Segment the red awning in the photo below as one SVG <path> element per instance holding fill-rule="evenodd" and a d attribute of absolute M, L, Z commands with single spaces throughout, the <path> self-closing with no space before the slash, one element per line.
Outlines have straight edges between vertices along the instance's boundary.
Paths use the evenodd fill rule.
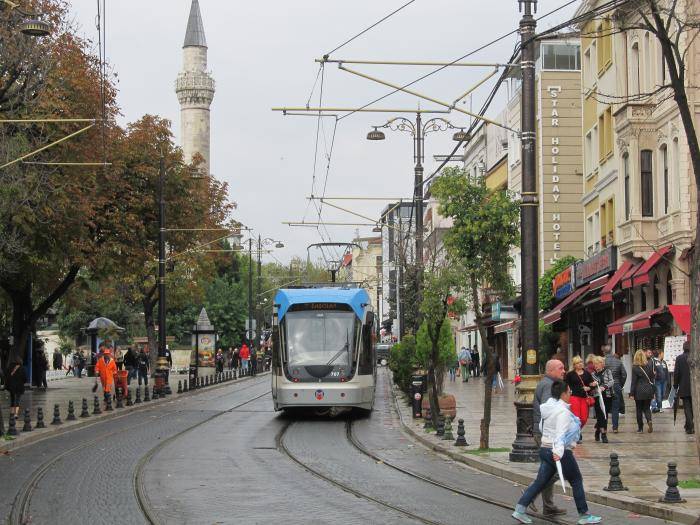
<path fill-rule="evenodd" d="M 607 283 L 601 292 L 601 302 L 612 302 L 613 298 L 613 292 L 615 288 L 620 282 L 623 278 L 623 277 L 634 265 L 632 262 L 626 261 L 618 269 L 613 275 Z"/>
<path fill-rule="evenodd" d="M 546 324 L 551 324 L 561 319 L 562 312 L 578 298 L 589 290 L 590 285 L 586 285 L 577 289 L 549 312 L 541 316 L 542 321 Z"/>
<path fill-rule="evenodd" d="M 632 266 L 623 276 L 622 281 L 621 287 L 624 289 L 630 288 L 633 286 L 632 281 L 632 276 L 636 273 L 643 263 L 637 263 Z"/>
<path fill-rule="evenodd" d="M 652 319 L 653 317 L 666 312 L 668 307 L 662 306 L 655 309 L 629 315 L 616 320 L 612 323 L 608 325 L 608 334 L 613 335 L 632 332 L 645 329 L 651 327 Z"/>
<path fill-rule="evenodd" d="M 633 286 L 638 286 L 649 282 L 649 272 L 668 254 L 674 249 L 673 244 L 662 248 L 654 252 L 641 266 L 633 276 L 632 280 L 633 282 Z"/>
<path fill-rule="evenodd" d="M 672 315 L 676 323 L 681 329 L 685 334 L 690 334 L 691 318 L 690 313 L 690 309 L 689 305 L 668 305 L 668 308 Z"/>

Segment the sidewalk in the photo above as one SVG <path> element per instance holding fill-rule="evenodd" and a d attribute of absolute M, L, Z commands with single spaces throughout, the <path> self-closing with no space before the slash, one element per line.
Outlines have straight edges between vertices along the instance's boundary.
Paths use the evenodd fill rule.
<path fill-rule="evenodd" d="M 591 501 L 654 516 L 692 524 L 700 514 L 700 489 L 679 489 L 686 503 L 670 505 L 658 503 L 666 489 L 667 462 L 674 461 L 678 464 L 679 480 L 700 479 L 700 468 L 693 438 L 684 433 L 682 409 L 674 428 L 672 409 L 653 415 L 654 433 L 636 434 L 635 406 L 627 400 L 626 416 L 620 418 L 620 434 L 609 433 L 610 444 L 596 443 L 593 438 L 594 424 L 590 418 L 585 428 L 583 443 L 576 448 L 575 453 L 584 478 L 585 487 Z M 471 465 L 521 483 L 534 478 L 539 464 L 510 463 L 509 455 L 516 431 L 516 415 L 514 405 L 514 385 L 507 383 L 503 393 L 494 393 L 490 434 L 490 448 L 508 450 L 477 455 L 470 454 L 422 430 L 423 420 L 411 420 L 410 408 L 402 400 L 398 403 L 404 423 L 411 432 L 437 446 L 445 448 Z M 467 440 L 470 445 L 467 450 L 478 449 L 479 429 L 483 411 L 484 378 L 472 378 L 465 384 L 458 377 L 456 382 L 445 381 L 445 392 L 456 396 L 457 419 L 464 419 Z M 619 455 L 622 482 L 630 491 L 612 493 L 601 490 L 609 481 L 609 455 L 613 451 Z M 457 428 L 455 423 L 453 430 L 455 437 Z"/>

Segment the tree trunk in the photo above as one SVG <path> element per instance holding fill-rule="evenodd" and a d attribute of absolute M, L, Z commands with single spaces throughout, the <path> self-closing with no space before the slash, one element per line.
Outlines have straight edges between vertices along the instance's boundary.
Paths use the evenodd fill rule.
<path fill-rule="evenodd" d="M 431 351 L 429 360 L 428 373 L 429 396 L 429 400 L 431 412 L 431 420 L 432 418 L 434 428 L 437 428 L 438 421 L 440 414 L 438 392 L 436 376 L 436 365 L 438 361 L 439 350 L 438 348 L 439 328 L 434 335 L 428 325 L 428 333 L 431 343 Z"/>
<path fill-rule="evenodd" d="M 482 341 L 482 366 L 486 366 L 487 374 L 484 386 L 484 401 L 483 416 L 480 425 L 480 449 L 489 449 L 492 396 L 493 389 L 492 386 L 495 373 L 495 364 L 492 355 L 492 350 L 488 342 L 488 338 L 485 327 L 484 327 L 479 304 L 477 280 L 475 274 L 470 274 L 470 285 L 476 324 Z"/>

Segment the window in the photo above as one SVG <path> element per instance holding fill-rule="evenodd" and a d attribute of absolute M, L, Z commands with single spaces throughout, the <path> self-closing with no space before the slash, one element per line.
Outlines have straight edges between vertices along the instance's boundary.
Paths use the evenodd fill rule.
<path fill-rule="evenodd" d="M 592 89 L 594 82 L 593 75 L 591 54 L 592 46 L 588 46 L 590 47 L 585 51 L 583 61 L 583 72 L 584 84 L 583 88 L 585 92 Z"/>
<path fill-rule="evenodd" d="M 589 131 L 586 135 L 584 148 L 585 148 L 584 154 L 585 170 L 587 176 L 592 172 L 595 165 L 593 147 L 592 131 Z"/>
<path fill-rule="evenodd" d="M 632 45 L 630 57 L 630 67 L 628 68 L 629 74 L 629 95 L 636 95 L 640 93 L 640 65 L 639 46 L 636 42 Z"/>
<path fill-rule="evenodd" d="M 642 150 L 640 155 L 641 175 L 641 186 L 642 216 L 645 217 L 653 217 L 654 213 L 653 188 L 652 157 L 652 150 Z"/>
<path fill-rule="evenodd" d="M 677 204 L 678 210 L 681 206 L 681 195 L 680 172 L 680 162 L 679 142 L 678 138 L 674 138 L 672 145 L 673 176 L 673 183 L 676 188 Z"/>
<path fill-rule="evenodd" d="M 588 256 L 593 255 L 594 251 L 594 247 L 595 241 L 597 234 L 594 229 L 594 219 L 592 215 L 587 218 L 586 227 L 587 252 Z"/>
<path fill-rule="evenodd" d="M 652 295 L 653 293 L 653 307 L 656 308 L 659 306 L 659 289 L 660 285 L 658 275 L 654 277 L 654 278 L 652 286 L 653 286 Z"/>
<path fill-rule="evenodd" d="M 629 162 L 629 157 L 627 153 L 623 157 L 623 163 L 624 185 L 624 201 L 625 219 L 626 221 L 630 219 L 630 185 Z"/>
<path fill-rule="evenodd" d="M 669 269 L 667 276 L 666 285 L 666 304 L 668 305 L 672 305 L 673 303 L 673 298 L 672 283 L 671 283 L 673 276 L 672 278 L 672 273 Z"/>
<path fill-rule="evenodd" d="M 612 24 L 610 19 L 604 19 L 597 29 L 598 34 L 597 39 L 597 63 L 599 77 L 604 71 L 608 65 L 612 63 Z"/>
<path fill-rule="evenodd" d="M 599 211 L 596 211 L 593 218 L 593 223 L 596 241 L 594 245 L 594 253 L 599 253 L 601 245 L 600 240 L 600 215 Z"/>
<path fill-rule="evenodd" d="M 580 47 L 578 44 L 556 43 L 543 43 L 541 46 L 542 62 L 542 68 L 549 70 L 580 70 Z"/>
<path fill-rule="evenodd" d="M 641 289 L 641 306 L 640 310 L 644 312 L 647 308 L 647 286 L 642 286 Z"/>
<path fill-rule="evenodd" d="M 644 46 L 643 50 L 644 56 L 644 70 L 643 74 L 644 82 L 643 84 L 646 91 L 648 92 L 652 91 L 652 86 L 654 77 L 652 67 L 652 55 L 651 42 L 649 32 L 646 32 L 644 36 Z"/>
<path fill-rule="evenodd" d="M 611 108 L 609 107 L 599 116 L 598 123 L 598 137 L 599 159 L 602 164 L 613 152 L 613 141 L 612 118 Z"/>
<path fill-rule="evenodd" d="M 669 178 L 668 159 L 668 155 L 667 146 L 663 145 L 660 150 L 661 161 L 661 165 L 663 177 L 664 208 L 664 214 L 668 214 L 669 208 Z"/>

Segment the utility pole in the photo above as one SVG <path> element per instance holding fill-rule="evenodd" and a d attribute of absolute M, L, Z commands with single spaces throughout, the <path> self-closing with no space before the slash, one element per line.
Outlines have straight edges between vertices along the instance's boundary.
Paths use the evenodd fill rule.
<path fill-rule="evenodd" d="M 518 0 L 520 10 L 524 12 L 520 22 L 522 89 L 521 116 L 522 175 L 521 202 L 521 271 L 522 307 L 521 336 L 523 355 L 523 381 L 516 387 L 515 402 L 517 427 L 516 436 L 510 456 L 510 462 L 537 462 L 538 448 L 532 435 L 533 417 L 532 402 L 536 385 L 539 378 L 538 351 L 539 346 L 538 291 L 539 262 L 538 225 L 538 201 L 536 165 L 535 74 L 535 34 L 536 22 L 533 15 L 536 10 L 537 0 Z"/>
<path fill-rule="evenodd" d="M 256 302 L 256 328 L 260 326 L 260 331 L 262 334 L 263 323 L 261 319 L 265 316 L 260 315 L 260 309 L 257 302 L 261 300 L 262 284 L 262 272 L 261 268 L 262 246 L 262 239 L 259 233 L 258 240 L 258 247 L 257 270 L 257 279 Z"/>
<path fill-rule="evenodd" d="M 420 300 L 422 285 L 423 242 L 423 167 L 422 163 L 423 147 L 423 134 L 421 113 L 417 111 L 416 118 L 415 130 L 416 138 L 415 152 L 414 183 L 414 197 L 415 221 L 415 262 L 417 266 L 417 276 L 418 300 Z"/>
<path fill-rule="evenodd" d="M 248 331 L 247 336 L 252 336 L 253 332 L 253 321 L 252 323 L 253 315 L 253 284 L 252 280 L 253 276 L 252 271 L 252 248 L 253 240 L 251 236 L 248 241 L 249 245 L 249 257 L 248 280 Z M 254 348 L 254 337 L 248 337 L 250 345 L 251 355 Z"/>
<path fill-rule="evenodd" d="M 168 373 L 169 369 L 166 357 L 166 288 L 165 284 L 166 266 L 166 238 L 165 195 L 165 160 L 163 155 L 161 155 L 159 166 L 159 179 L 158 184 L 159 206 L 159 226 L 158 249 L 159 253 L 158 260 L 158 291 L 159 295 L 158 306 L 158 358 L 156 364 L 157 373 L 156 378 L 157 388 L 160 395 L 168 393 L 167 385 Z M 158 381 L 158 373 L 160 376 L 161 382 Z"/>

